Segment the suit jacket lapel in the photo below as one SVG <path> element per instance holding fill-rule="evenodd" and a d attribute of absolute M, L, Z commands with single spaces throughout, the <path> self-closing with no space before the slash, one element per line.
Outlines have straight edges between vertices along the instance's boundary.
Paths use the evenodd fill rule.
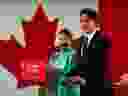
<path fill-rule="evenodd" d="M 103 48 L 104 47 L 102 38 L 100 32 L 96 32 L 96 35 L 95 33 L 91 41 L 90 42 L 89 48 Z"/>
<path fill-rule="evenodd" d="M 97 37 L 99 33 L 97 32 L 96 32 L 90 41 L 89 46 L 88 44 L 88 48 L 95 48 L 95 44 Z"/>

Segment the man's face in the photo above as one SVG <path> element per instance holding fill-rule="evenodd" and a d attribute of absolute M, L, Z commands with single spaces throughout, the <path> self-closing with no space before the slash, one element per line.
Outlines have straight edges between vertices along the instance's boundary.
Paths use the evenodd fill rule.
<path fill-rule="evenodd" d="M 95 32 L 96 30 L 96 24 L 95 20 L 92 19 L 87 16 L 80 16 L 80 31 L 83 32 Z"/>

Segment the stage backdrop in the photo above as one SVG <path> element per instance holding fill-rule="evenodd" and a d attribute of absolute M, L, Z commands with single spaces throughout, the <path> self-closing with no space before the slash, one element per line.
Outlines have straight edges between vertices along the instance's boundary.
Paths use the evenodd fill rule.
<path fill-rule="evenodd" d="M 105 32 L 112 32 L 112 79 L 113 81 L 121 79 L 118 77 L 123 73 L 124 73 L 128 72 L 128 61 L 127 56 L 128 52 L 127 48 L 128 50 L 128 43 L 127 45 L 128 37 L 128 30 L 127 26 L 128 18 L 127 20 L 128 15 L 127 11 L 128 9 L 127 4 L 126 6 L 127 2 L 126 0 L 121 1 L 113 0 L 99 0 L 102 1 L 100 5 L 103 5 L 101 6 L 100 6 L 102 11 L 103 23 L 104 24 L 103 28 Z"/>

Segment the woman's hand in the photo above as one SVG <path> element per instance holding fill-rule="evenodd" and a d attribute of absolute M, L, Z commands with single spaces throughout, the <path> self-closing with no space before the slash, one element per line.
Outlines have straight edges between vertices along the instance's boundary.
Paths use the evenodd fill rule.
<path fill-rule="evenodd" d="M 51 64 L 47 64 L 47 68 L 48 72 L 51 72 L 55 70 L 63 70 L 64 68 L 64 66 L 62 65 Z"/>

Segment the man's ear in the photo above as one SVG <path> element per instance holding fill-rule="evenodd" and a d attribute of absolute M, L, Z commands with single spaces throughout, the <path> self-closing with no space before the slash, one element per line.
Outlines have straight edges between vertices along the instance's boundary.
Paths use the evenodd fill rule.
<path fill-rule="evenodd" d="M 100 31 L 101 29 L 101 25 L 100 24 L 96 24 L 96 31 Z"/>

